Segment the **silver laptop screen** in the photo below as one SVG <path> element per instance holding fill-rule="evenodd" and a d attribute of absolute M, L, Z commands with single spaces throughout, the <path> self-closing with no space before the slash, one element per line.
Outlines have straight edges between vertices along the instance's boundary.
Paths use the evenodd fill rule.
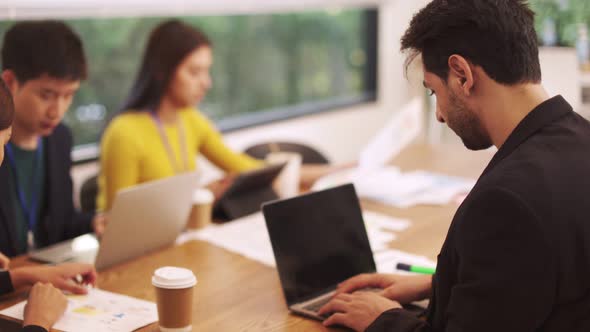
<path fill-rule="evenodd" d="M 288 306 L 314 297 L 333 288 L 340 282 L 356 274 L 375 272 L 375 265 L 363 220 L 361 210 L 354 186 L 350 184 L 334 188 L 264 205 L 263 210 L 274 253 L 280 279 Z"/>

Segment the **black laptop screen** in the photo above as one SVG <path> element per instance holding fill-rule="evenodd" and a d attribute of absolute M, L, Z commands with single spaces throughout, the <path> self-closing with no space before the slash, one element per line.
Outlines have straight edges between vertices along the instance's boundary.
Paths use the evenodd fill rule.
<path fill-rule="evenodd" d="M 360 273 L 375 272 L 375 265 L 362 217 L 361 209 L 353 185 L 345 185 L 335 188 L 265 205 L 263 210 L 276 261 L 278 271 L 287 302 L 290 305 L 316 296 L 346 279 Z"/>

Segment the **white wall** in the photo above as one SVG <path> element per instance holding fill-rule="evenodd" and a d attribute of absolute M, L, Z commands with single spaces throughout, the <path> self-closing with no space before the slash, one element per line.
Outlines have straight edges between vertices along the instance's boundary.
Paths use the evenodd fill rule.
<path fill-rule="evenodd" d="M 551 96 L 560 94 L 573 106 L 575 110 L 579 110 L 582 104 L 581 75 L 576 49 L 572 48 L 567 48 L 541 47 L 539 50 L 539 57 L 542 74 L 542 82 L 544 87 Z"/>

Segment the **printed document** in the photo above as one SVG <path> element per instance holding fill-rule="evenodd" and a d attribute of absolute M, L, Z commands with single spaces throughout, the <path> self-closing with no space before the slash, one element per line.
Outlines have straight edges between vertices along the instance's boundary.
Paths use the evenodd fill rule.
<path fill-rule="evenodd" d="M 87 295 L 68 295 L 68 306 L 66 312 L 59 321 L 55 324 L 54 328 L 66 332 L 77 332 L 81 331 L 90 332 L 129 332 L 155 322 L 158 320 L 157 308 L 155 303 L 97 289 L 91 289 Z M 0 314 L 6 316 L 20 320 L 23 320 L 23 314 L 26 300 L 0 312 Z"/>

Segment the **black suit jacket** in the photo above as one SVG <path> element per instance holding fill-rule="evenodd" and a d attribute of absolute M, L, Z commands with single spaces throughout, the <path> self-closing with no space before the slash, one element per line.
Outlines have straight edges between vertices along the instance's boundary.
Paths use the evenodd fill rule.
<path fill-rule="evenodd" d="M 52 134 L 44 139 L 45 157 L 45 199 L 39 223 L 35 232 L 37 246 L 44 247 L 92 231 L 91 223 L 93 215 L 79 213 L 74 207 L 73 203 L 72 182 L 70 173 L 72 164 L 71 157 L 72 137 L 68 128 L 63 125 L 59 125 Z M 16 228 L 14 218 L 15 213 L 11 199 L 10 191 L 16 189 L 9 185 L 10 181 L 9 163 L 5 162 L 0 167 L 0 207 L 0 252 L 12 257 L 24 253 L 17 251 Z"/>
<path fill-rule="evenodd" d="M 574 112 L 562 97 L 558 96 L 541 104 L 522 121 L 495 155 L 454 217 L 438 259 L 437 271 L 433 279 L 433 293 L 425 322 L 403 310 L 395 309 L 384 313 L 369 327 L 368 331 L 476 331 L 480 332 L 569 331 L 590 331 L 590 124 Z"/>

